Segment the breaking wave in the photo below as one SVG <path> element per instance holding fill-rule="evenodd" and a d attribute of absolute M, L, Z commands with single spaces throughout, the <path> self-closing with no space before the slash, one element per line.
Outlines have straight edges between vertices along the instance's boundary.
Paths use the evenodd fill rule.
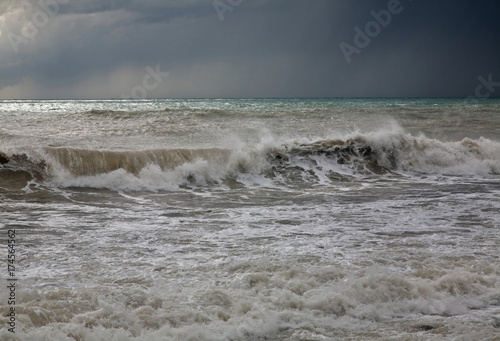
<path fill-rule="evenodd" d="M 352 134 L 346 138 L 314 140 L 274 141 L 263 141 L 257 145 L 245 145 L 231 148 L 167 149 L 123 151 L 93 150 L 59 147 L 24 148 L 20 150 L 0 151 L 0 177 L 3 184 L 5 180 L 22 182 L 31 179 L 65 187 L 83 187 L 133 189 L 174 189 L 180 186 L 205 186 L 223 183 L 227 180 L 237 180 L 244 174 L 250 174 L 287 184 L 293 184 L 298 182 L 325 183 L 367 176 L 383 176 L 404 172 L 452 175 L 474 175 L 483 176 L 500 174 L 500 143 L 482 138 L 475 140 L 467 138 L 454 142 L 445 142 L 423 136 L 415 136 L 400 132 L 381 132 L 366 134 Z"/>

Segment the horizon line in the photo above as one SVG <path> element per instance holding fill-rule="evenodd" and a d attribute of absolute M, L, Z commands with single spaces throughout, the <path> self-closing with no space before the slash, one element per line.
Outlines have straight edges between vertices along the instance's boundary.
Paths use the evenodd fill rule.
<path fill-rule="evenodd" d="M 472 96 L 414 96 L 408 97 L 410 96 L 337 96 L 325 97 L 320 97 L 174 97 L 142 98 L 63 98 L 8 98 L 0 99 L 0 101 L 143 101 L 166 100 L 261 100 L 284 99 L 291 99 L 289 100 L 298 99 L 473 99 L 477 100 L 500 99 L 500 96 L 495 96 L 483 98 L 479 98 Z"/>

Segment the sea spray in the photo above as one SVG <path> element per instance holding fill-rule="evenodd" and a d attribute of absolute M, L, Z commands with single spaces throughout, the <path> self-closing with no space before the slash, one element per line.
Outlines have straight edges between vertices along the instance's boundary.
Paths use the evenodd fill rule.
<path fill-rule="evenodd" d="M 498 337 L 500 268 L 498 254 L 500 218 L 499 137 L 500 102 L 492 99 L 472 105 L 453 99 L 287 99 L 215 100 L 0 101 L 0 227 L 5 231 L 16 229 L 16 337 L 20 340 L 237 340 L 260 339 L 301 341 L 305 340 L 456 339 L 494 340 Z M 456 125 L 440 118 L 467 111 L 467 120 Z M 7 317 L 8 292 L 0 289 L 0 312 Z M 0 339 L 8 339 L 7 320 L 1 317 Z"/>
<path fill-rule="evenodd" d="M 66 186 L 124 189 L 172 189 L 182 185 L 206 186 L 213 184 L 220 184 L 229 179 L 236 179 L 243 174 L 252 174 L 272 179 L 276 178 L 283 179 L 299 172 L 304 181 L 331 183 L 340 177 L 375 176 L 389 176 L 393 172 L 460 175 L 479 175 L 498 174 L 500 170 L 500 143 L 483 138 L 476 140 L 466 138 L 461 141 L 446 142 L 402 132 L 395 133 L 383 131 L 366 134 L 356 133 L 334 139 L 310 140 L 305 139 L 277 142 L 271 137 L 266 137 L 257 145 L 240 144 L 231 149 L 165 149 L 120 151 L 75 149 L 71 148 L 51 148 L 35 149 L 30 153 L 8 155 L 2 152 L 2 168 L 34 173 L 42 176 L 52 184 Z"/>

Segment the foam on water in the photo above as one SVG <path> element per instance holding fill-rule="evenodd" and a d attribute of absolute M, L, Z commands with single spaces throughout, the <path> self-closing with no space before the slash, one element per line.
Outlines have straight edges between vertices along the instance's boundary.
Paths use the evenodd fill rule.
<path fill-rule="evenodd" d="M 171 270 L 160 270 L 150 277 L 122 276 L 120 289 L 114 292 L 102 284 L 91 288 L 44 288 L 23 290 L 18 319 L 20 326 L 19 340 L 96 340 L 100 339 L 123 340 L 213 340 L 280 339 L 301 340 L 342 339 L 348 335 L 357 339 L 382 337 L 391 329 L 395 339 L 411 339 L 425 331 L 426 339 L 438 339 L 443 336 L 491 338 L 498 334 L 498 311 L 486 309 L 500 304 L 498 267 L 479 262 L 462 262 L 455 271 L 428 264 L 428 269 L 419 268 L 403 272 L 374 267 L 356 271 L 335 263 L 311 266 L 295 262 L 264 259 L 222 262 L 216 266 L 207 265 L 191 268 L 190 272 L 201 272 L 206 276 L 203 287 L 192 281 L 193 275 L 180 276 Z M 475 325 L 468 322 L 468 329 L 460 328 L 460 318 L 471 310 L 482 311 L 490 322 Z M 432 318 L 436 316 L 449 317 L 445 320 Z M 471 265 L 475 267 L 474 271 L 465 270 Z"/>
<path fill-rule="evenodd" d="M 16 170 L 35 173 L 57 186 L 70 187 L 87 187 L 136 190 L 145 189 L 154 190 L 171 189 L 187 185 L 204 186 L 221 183 L 228 178 L 236 178 L 248 173 L 273 178 L 288 178 L 298 172 L 302 181 L 327 184 L 339 179 L 377 174 L 390 174 L 394 172 L 417 172 L 431 174 L 470 175 L 486 176 L 500 173 L 500 144 L 484 138 L 473 140 L 468 138 L 455 142 L 444 142 L 422 136 L 415 136 L 401 131 L 397 132 L 384 130 L 368 134 L 355 133 L 335 139 L 289 141 L 280 142 L 267 138 L 257 145 L 244 145 L 231 149 L 176 149 L 124 151 L 86 150 L 63 148 L 46 148 L 18 154 L 13 151 L 1 154 L 2 169 Z"/>
<path fill-rule="evenodd" d="M 498 340 L 500 324 L 500 262 L 498 258 L 500 218 L 500 138 L 497 131 L 500 104 L 458 104 L 452 99 L 319 100 L 204 100 L 0 102 L 0 230 L 17 229 L 16 335 L 7 331 L 7 290 L 0 290 L 0 340 L 262 340 Z M 463 114 L 463 121 L 448 119 L 457 111 Z"/>

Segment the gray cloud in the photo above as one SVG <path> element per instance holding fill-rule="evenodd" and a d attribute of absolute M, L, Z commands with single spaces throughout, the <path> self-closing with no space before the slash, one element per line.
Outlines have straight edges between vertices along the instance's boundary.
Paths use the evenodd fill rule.
<path fill-rule="evenodd" d="M 353 54 L 351 64 L 347 62 L 339 46 L 342 41 L 354 46 L 355 26 L 362 28 L 375 18 L 369 12 L 387 9 L 388 1 L 294 0 L 244 0 L 225 14 L 221 22 L 211 0 L 122 0 L 118 1 L 76 0 L 61 1 L 57 12 L 28 39 L 17 45 L 17 53 L 13 47 L 8 33 L 21 37 L 36 13 L 42 11 L 39 1 L 0 1 L 0 98 L 74 98 L 119 97 L 141 84 L 146 74 L 146 67 L 160 65 L 161 70 L 170 74 L 156 87 L 148 91 L 147 97 L 249 97 L 342 96 L 468 96 L 474 91 L 478 76 L 492 74 L 500 81 L 500 48 L 498 43 L 500 6 L 493 2 L 454 1 L 400 0 L 402 11 L 391 18 L 391 22 L 358 54 Z"/>

